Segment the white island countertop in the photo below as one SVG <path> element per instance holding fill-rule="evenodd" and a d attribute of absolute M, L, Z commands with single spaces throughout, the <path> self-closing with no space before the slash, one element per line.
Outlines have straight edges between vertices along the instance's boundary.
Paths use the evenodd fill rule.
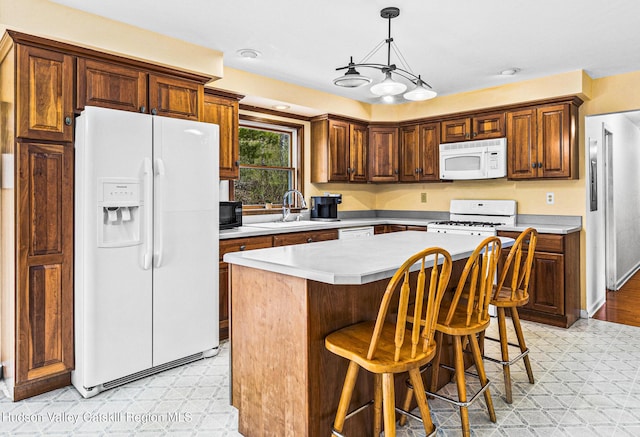
<path fill-rule="evenodd" d="M 254 268 L 331 284 L 360 285 L 391 277 L 404 261 L 414 254 L 428 247 L 438 246 L 448 250 L 454 261 L 467 258 L 486 237 L 422 232 L 416 231 L 406 231 L 353 239 L 325 241 L 307 244 L 284 246 L 224 254 L 224 261 L 231 264 Z M 510 247 L 515 240 L 501 236 L 502 247 Z"/>

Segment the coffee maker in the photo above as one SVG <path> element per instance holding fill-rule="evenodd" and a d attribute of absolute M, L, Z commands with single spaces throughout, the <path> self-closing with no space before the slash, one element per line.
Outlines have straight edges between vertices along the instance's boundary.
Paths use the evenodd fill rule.
<path fill-rule="evenodd" d="M 310 220 L 328 221 L 338 221 L 337 210 L 337 205 L 341 203 L 342 199 L 342 194 L 327 194 L 323 196 L 311 196 L 311 211 Z"/>

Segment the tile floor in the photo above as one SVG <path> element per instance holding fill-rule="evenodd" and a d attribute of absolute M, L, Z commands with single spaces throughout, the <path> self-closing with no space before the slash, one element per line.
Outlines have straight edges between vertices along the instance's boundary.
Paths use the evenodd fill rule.
<path fill-rule="evenodd" d="M 640 436 L 640 328 L 616 324 L 592 319 L 581 319 L 568 330 L 523 321 L 523 328 L 530 349 L 536 384 L 529 384 L 521 363 L 512 368 L 514 401 L 511 406 L 502 400 L 503 383 L 500 366 L 490 362 L 486 364 L 498 420 L 495 424 L 490 422 L 482 398 L 469 408 L 473 436 Z M 0 398 L 0 436 L 34 435 L 59 436 L 136 435 L 237 436 L 237 411 L 229 405 L 229 343 L 223 343 L 219 356 L 180 367 L 103 393 L 85 401 L 71 386 L 16 403 Z M 432 415 L 438 429 L 438 436 L 460 436 L 458 411 L 445 402 L 430 399 Z M 403 437 L 424 436 L 420 423 L 410 420 L 408 426 L 399 429 L 398 435 Z M 449 384 L 443 391 L 455 392 L 455 385 Z M 487 341 L 487 352 L 497 346 Z M 498 331 L 493 324 L 489 331 Z"/>

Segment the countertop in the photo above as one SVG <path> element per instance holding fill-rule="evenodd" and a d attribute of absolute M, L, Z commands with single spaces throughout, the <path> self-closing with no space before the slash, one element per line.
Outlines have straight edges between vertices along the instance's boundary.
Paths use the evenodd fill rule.
<path fill-rule="evenodd" d="M 224 254 L 224 262 L 303 278 L 330 284 L 341 284 L 360 285 L 391 277 L 408 257 L 428 247 L 437 246 L 447 249 L 454 260 L 467 258 L 486 237 L 478 236 L 443 234 L 413 231 L 383 234 L 355 239 L 333 240 L 308 244 L 284 246 Z M 501 236 L 503 247 L 510 247 L 515 240 Z"/>
<path fill-rule="evenodd" d="M 262 223 L 250 223 L 238 228 L 220 231 L 220 240 L 228 239 L 307 231 L 380 225 L 391 224 L 425 226 L 439 219 L 395 218 L 374 217 L 376 218 L 348 218 L 337 221 L 329 222 L 302 220 L 298 222 L 290 222 L 286 224 L 280 224 L 272 222 Z M 560 216 L 532 216 L 519 218 L 514 226 L 499 226 L 497 230 L 520 232 L 531 226 L 535 228 L 539 233 L 564 234 L 581 231 L 581 224 L 566 220 Z"/>

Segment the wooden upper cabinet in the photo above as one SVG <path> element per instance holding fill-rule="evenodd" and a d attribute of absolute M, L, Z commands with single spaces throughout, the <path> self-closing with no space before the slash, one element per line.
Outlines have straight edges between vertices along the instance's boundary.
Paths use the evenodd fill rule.
<path fill-rule="evenodd" d="M 505 134 L 505 112 L 497 112 L 478 115 L 456 119 L 443 121 L 441 124 L 442 134 L 442 143 L 497 138 L 503 137 Z"/>
<path fill-rule="evenodd" d="M 198 82 L 179 78 L 153 74 L 149 74 L 149 106 L 151 114 L 199 121 L 203 112 L 204 86 Z"/>
<path fill-rule="evenodd" d="M 536 110 L 531 108 L 522 110 L 507 112 L 507 177 L 513 179 L 525 179 L 537 177 L 537 152 L 536 129 Z"/>
<path fill-rule="evenodd" d="M 440 123 L 428 123 L 419 125 L 401 127 L 400 132 L 400 181 L 407 182 L 415 182 L 439 180 L 439 163 Z"/>
<path fill-rule="evenodd" d="M 369 127 L 369 182 L 397 182 L 399 179 L 398 154 L 398 128 L 394 127 L 380 126 Z"/>
<path fill-rule="evenodd" d="M 575 136 L 577 117 L 577 103 L 563 103 L 543 106 L 539 106 L 508 112 L 507 117 L 508 179 L 556 178 L 578 178 L 578 161 L 577 140 Z"/>
<path fill-rule="evenodd" d="M 17 69 L 16 136 L 24 138 L 68 142 L 73 141 L 73 79 L 74 57 L 62 53 L 39 48 L 21 45 L 17 45 Z"/>
<path fill-rule="evenodd" d="M 349 126 L 349 166 L 347 170 L 349 177 L 349 182 L 367 182 L 368 178 L 368 130 L 366 125 L 356 124 L 351 123 Z"/>
<path fill-rule="evenodd" d="M 366 125 L 342 119 L 324 116 L 311 121 L 311 153 L 312 157 L 311 176 L 311 183 L 342 182 L 367 182 L 369 148 L 368 143 L 368 131 Z"/>
<path fill-rule="evenodd" d="M 220 150 L 219 159 L 220 179 L 239 179 L 239 145 L 238 141 L 239 109 L 239 99 L 243 96 L 229 97 L 230 98 L 204 93 L 204 104 L 202 121 L 217 124 L 220 130 Z"/>
<path fill-rule="evenodd" d="M 88 105 L 135 112 L 147 113 L 147 74 L 142 70 L 131 67 L 85 58 L 79 58 L 77 64 L 77 88 L 76 107 L 80 112 Z"/>

